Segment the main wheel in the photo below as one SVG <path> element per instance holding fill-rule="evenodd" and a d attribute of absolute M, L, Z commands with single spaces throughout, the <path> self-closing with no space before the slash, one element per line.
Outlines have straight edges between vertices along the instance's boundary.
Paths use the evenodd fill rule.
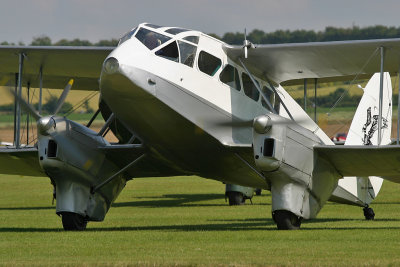
<path fill-rule="evenodd" d="M 258 196 L 260 196 L 262 192 L 262 189 L 258 188 L 256 189 L 255 190 L 255 194 Z"/>
<path fill-rule="evenodd" d="M 302 218 L 296 215 L 289 211 L 283 210 L 275 210 L 273 214 L 273 218 L 277 225 L 278 230 L 296 230 L 300 229 L 301 222 Z"/>
<path fill-rule="evenodd" d="M 243 194 L 239 192 L 233 191 L 231 191 L 226 193 L 228 197 L 230 206 L 235 205 L 243 205 L 245 202 L 245 198 Z"/>
<path fill-rule="evenodd" d="M 81 231 L 86 229 L 87 223 L 86 219 L 81 215 L 76 213 L 68 212 L 62 212 L 61 214 L 62 222 L 64 230 L 69 231 Z"/>
<path fill-rule="evenodd" d="M 375 214 L 372 208 L 370 208 L 367 206 L 363 209 L 364 215 L 366 220 L 374 220 Z"/>

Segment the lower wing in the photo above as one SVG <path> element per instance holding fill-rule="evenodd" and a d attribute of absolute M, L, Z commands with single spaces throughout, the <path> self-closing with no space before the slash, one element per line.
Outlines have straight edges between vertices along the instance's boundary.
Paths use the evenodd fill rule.
<path fill-rule="evenodd" d="M 314 148 L 315 158 L 318 163 L 318 159 L 323 159 L 331 163 L 341 176 L 379 176 L 385 179 L 398 183 L 400 183 L 400 146 L 315 146 Z"/>

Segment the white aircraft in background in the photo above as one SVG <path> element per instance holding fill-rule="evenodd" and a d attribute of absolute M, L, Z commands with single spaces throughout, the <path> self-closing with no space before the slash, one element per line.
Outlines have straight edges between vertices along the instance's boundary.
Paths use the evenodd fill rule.
<path fill-rule="evenodd" d="M 200 32 L 174 27 L 165 27 L 144 23 L 122 36 L 117 48 L 83 47 L 0 47 L 0 73 L 2 80 L 16 80 L 17 101 L 37 120 L 38 142 L 35 148 L 20 148 L 17 130 L 15 147 L 0 150 L 0 173 L 50 177 L 56 191 L 56 213 L 61 216 L 65 230 L 84 230 L 88 221 L 101 221 L 127 181 L 136 177 L 195 175 L 237 185 L 270 190 L 272 194 L 272 215 L 279 229 L 299 229 L 302 219 L 314 218 L 328 200 L 365 207 L 366 218 L 373 218 L 373 211 L 368 206 L 378 193 L 382 183 L 381 179 L 370 175 L 385 176 L 395 182 L 400 182 L 400 177 L 394 164 L 399 164 L 391 153 L 398 153 L 398 147 L 380 147 L 390 142 L 391 118 L 391 91 L 390 76 L 382 71 L 396 72 L 399 66 L 397 54 L 400 48 L 400 39 L 275 45 L 254 45 L 246 40 L 244 46 L 231 46 Z M 289 95 L 281 85 L 287 83 L 296 84 L 307 78 L 317 78 L 323 81 L 345 80 L 357 74 L 364 77 L 372 75 L 379 70 L 379 59 L 371 56 L 381 47 L 385 47 L 385 63 L 380 75 L 373 76 L 366 88 L 345 146 L 335 146 L 329 138 Z M 99 109 L 106 122 L 99 133 L 56 114 L 66 97 L 72 82 L 65 89 L 53 115 L 43 116 L 20 98 L 22 85 L 52 88 L 59 88 L 73 77 L 75 90 L 100 90 Z M 110 144 L 103 137 L 109 128 L 119 140 L 119 144 Z M 343 176 L 363 176 L 343 178 Z"/>

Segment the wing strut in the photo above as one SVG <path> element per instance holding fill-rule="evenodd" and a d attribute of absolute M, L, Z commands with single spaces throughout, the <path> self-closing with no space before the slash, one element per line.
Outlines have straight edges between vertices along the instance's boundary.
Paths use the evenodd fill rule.
<path fill-rule="evenodd" d="M 378 129 L 378 146 L 382 145 L 381 144 L 382 135 L 381 133 L 382 121 L 382 117 L 383 99 L 383 83 L 384 63 L 385 49 L 382 45 L 380 48 L 381 61 L 380 72 L 380 83 L 379 102 L 379 110 Z"/>
<path fill-rule="evenodd" d="M 111 181 L 115 178 L 120 174 L 132 166 L 143 158 L 146 154 L 143 154 L 131 162 L 114 174 L 101 183 L 97 185 L 92 187 L 91 189 L 91 193 L 94 194 L 96 192 Z"/>
<path fill-rule="evenodd" d="M 400 105 L 398 104 L 398 108 L 397 125 L 397 145 L 399 145 L 400 131 Z M 400 102 L 400 83 L 399 81 L 398 90 L 398 102 L 399 104 Z M 399 64 L 398 79 L 400 82 L 400 66 Z"/>
<path fill-rule="evenodd" d="M 284 102 L 282 100 L 280 96 L 273 85 L 270 80 L 266 77 L 266 79 L 271 88 L 274 92 L 277 97 L 278 97 L 280 102 L 289 116 L 291 120 L 295 122 L 295 121 L 289 110 L 286 106 Z"/>
<path fill-rule="evenodd" d="M 18 100 L 17 102 L 16 111 L 17 115 L 16 122 L 16 126 L 15 141 L 14 139 L 15 146 L 17 149 L 20 148 L 20 132 L 21 108 Z M 18 87 L 17 98 L 21 98 L 22 92 L 22 76 L 24 59 L 25 55 L 24 53 L 20 53 L 19 56 L 19 63 L 18 82 Z"/>
<path fill-rule="evenodd" d="M 242 61 L 241 61 L 240 57 L 239 60 L 241 64 L 249 76 L 251 80 L 256 88 L 260 93 L 264 100 L 267 104 L 271 111 L 272 112 L 275 114 L 277 114 L 276 110 L 273 107 L 269 100 L 264 94 L 259 86 L 259 85 L 255 80 L 253 76 Z"/>

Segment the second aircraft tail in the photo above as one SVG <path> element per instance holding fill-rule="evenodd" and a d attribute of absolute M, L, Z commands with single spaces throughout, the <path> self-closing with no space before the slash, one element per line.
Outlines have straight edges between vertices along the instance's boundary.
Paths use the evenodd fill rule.
<path fill-rule="evenodd" d="M 392 111 L 392 86 L 389 73 L 384 73 L 383 80 L 383 98 L 382 111 L 381 138 L 380 144 L 378 138 L 379 108 L 380 74 L 376 73 L 371 78 L 364 89 L 364 92 L 355 114 L 348 133 L 346 141 L 344 145 L 388 145 L 391 141 Z M 363 206 L 370 204 L 375 198 L 380 190 L 382 185 L 383 179 L 373 176 L 367 177 L 345 177 L 339 180 L 338 186 L 331 199 L 338 202 L 346 202 L 349 204 L 357 204 Z"/>

